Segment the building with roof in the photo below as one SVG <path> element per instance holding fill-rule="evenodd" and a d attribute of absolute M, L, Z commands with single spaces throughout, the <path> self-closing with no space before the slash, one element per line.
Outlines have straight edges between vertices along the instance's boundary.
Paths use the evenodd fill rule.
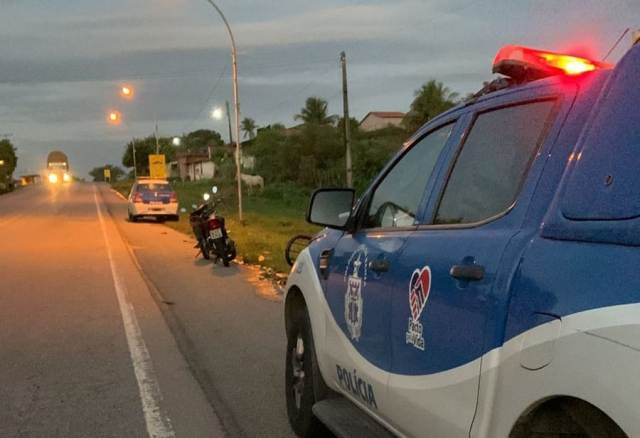
<path fill-rule="evenodd" d="M 391 126 L 395 126 L 400 127 L 405 114 L 404 112 L 379 111 L 374 112 L 370 112 L 360 121 L 360 129 L 367 132 L 373 131 Z"/>

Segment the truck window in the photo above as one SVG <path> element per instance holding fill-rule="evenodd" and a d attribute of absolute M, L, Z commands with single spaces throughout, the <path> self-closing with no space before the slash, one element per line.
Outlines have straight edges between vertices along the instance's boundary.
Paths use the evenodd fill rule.
<path fill-rule="evenodd" d="M 405 153 L 377 187 L 372 198 L 365 220 L 365 227 L 370 228 L 382 227 L 386 228 L 405 227 L 415 225 L 417 211 L 424 194 L 425 189 L 439 156 L 451 133 L 454 124 L 451 123 L 432 132 L 420 140 Z"/>
<path fill-rule="evenodd" d="M 514 203 L 537 151 L 544 139 L 555 102 L 551 99 L 502 108 L 480 114 L 477 118 L 456 160 L 440 202 L 434 224 L 471 224 L 489 219 L 507 211 Z"/>

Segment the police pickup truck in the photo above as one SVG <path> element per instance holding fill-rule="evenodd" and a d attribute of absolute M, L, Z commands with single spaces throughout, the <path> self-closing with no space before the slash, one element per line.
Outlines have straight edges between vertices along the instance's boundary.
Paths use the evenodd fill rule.
<path fill-rule="evenodd" d="M 513 46 L 500 49 L 492 69 L 501 76 L 464 103 L 428 122 L 409 140 L 356 203 L 351 189 L 320 189 L 312 196 L 307 220 L 326 227 L 298 257 L 288 280 L 285 302 L 287 411 L 293 429 L 299 436 L 310 436 L 321 421 L 337 436 L 486 437 L 568 436 L 577 437 L 640 437 L 640 45 L 633 46 L 616 66 L 569 55 Z"/>

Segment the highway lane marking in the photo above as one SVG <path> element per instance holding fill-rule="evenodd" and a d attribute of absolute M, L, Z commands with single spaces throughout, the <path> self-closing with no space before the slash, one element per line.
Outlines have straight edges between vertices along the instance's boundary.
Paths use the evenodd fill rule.
<path fill-rule="evenodd" d="M 152 438 L 174 438 L 175 434 L 170 419 L 162 413 L 160 406 L 162 396 L 159 385 L 154 372 L 153 365 L 132 305 L 128 302 L 126 287 L 117 269 L 107 234 L 105 223 L 97 195 L 96 187 L 94 186 L 94 199 L 99 220 L 103 235 L 115 290 L 122 318 L 128 345 L 137 382 L 148 434 Z"/>
<path fill-rule="evenodd" d="M 128 199 L 122 194 L 118 191 L 112 188 L 110 190 L 123 200 L 126 201 L 128 201 Z"/>

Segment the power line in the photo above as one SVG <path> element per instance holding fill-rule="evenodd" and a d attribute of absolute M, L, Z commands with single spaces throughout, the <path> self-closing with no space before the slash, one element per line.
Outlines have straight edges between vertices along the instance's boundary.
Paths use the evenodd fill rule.
<path fill-rule="evenodd" d="M 209 105 L 209 103 L 221 81 L 224 75 L 227 71 L 228 66 L 225 64 L 224 68 L 221 71 L 217 79 L 208 94 L 196 116 L 189 122 L 181 132 L 185 133 L 189 131 L 200 117 L 205 110 Z"/>

